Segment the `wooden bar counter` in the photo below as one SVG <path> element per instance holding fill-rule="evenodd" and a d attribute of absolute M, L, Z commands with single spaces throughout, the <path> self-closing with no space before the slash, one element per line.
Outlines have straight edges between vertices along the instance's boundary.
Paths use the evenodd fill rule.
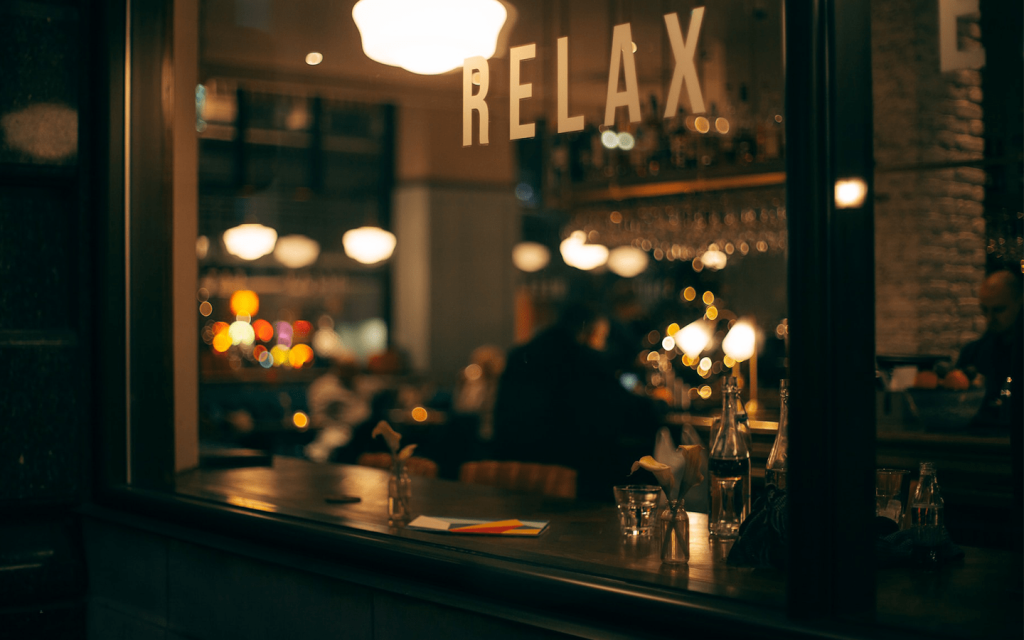
<path fill-rule="evenodd" d="M 540 497 L 450 481 L 413 477 L 413 514 L 468 518 L 546 520 L 551 524 L 535 539 L 445 534 L 388 527 L 386 498 L 387 472 L 372 468 L 341 465 L 319 465 L 296 459 L 275 456 L 272 467 L 192 471 L 178 477 L 176 491 L 179 496 L 222 504 L 276 520 L 282 519 L 335 532 L 339 548 L 355 540 L 393 549 L 399 558 L 434 557 L 453 567 L 491 566 L 553 583 L 581 585 L 629 602 L 631 597 L 670 606 L 675 601 L 709 605 L 726 600 L 736 608 L 733 617 L 736 630 L 761 623 L 797 637 L 796 627 L 786 631 L 786 577 L 782 571 L 733 567 L 724 564 L 730 543 L 709 541 L 706 514 L 691 513 L 691 557 L 689 565 L 674 570 L 661 565 L 657 539 L 625 539 L 619 533 L 615 505 Z M 965 559 L 929 573 L 911 569 L 878 570 L 878 621 L 916 631 L 974 637 L 982 631 L 994 637 L 1021 637 L 1021 571 L 1019 554 L 968 547 Z M 328 504 L 324 497 L 336 494 L 360 496 L 360 503 Z M 410 560 L 410 575 L 415 574 L 414 561 Z M 465 585 L 480 589 L 485 585 Z"/>

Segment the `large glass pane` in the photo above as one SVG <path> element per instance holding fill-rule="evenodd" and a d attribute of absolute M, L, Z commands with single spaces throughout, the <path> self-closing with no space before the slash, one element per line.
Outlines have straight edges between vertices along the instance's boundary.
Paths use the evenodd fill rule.
<path fill-rule="evenodd" d="M 1013 594 L 1020 586 L 1021 444 L 1022 268 L 1021 63 L 1019 53 L 1021 26 L 1020 6 L 997 2 L 875 2 L 872 21 L 875 118 L 875 194 L 878 394 L 877 467 L 890 470 L 878 474 L 879 520 L 878 612 L 880 620 L 964 635 L 1020 635 L 1021 622 Z M 941 502 L 927 488 L 935 478 L 941 490 Z"/>
<path fill-rule="evenodd" d="M 702 6 L 695 2 L 480 1 L 458 14 L 445 14 L 441 3 L 412 2 L 399 12 L 386 2 L 279 2 L 275 0 L 207 0 L 200 3 L 195 118 L 183 123 L 198 139 L 196 298 L 175 301 L 196 310 L 198 434 L 178 437 L 179 492 L 422 540 L 438 541 L 437 535 L 388 525 L 388 470 L 395 462 L 373 427 L 386 420 L 416 450 L 404 466 L 413 474 L 411 511 L 417 516 L 491 519 L 502 515 L 551 522 L 540 544 L 482 540 L 452 542 L 468 549 L 662 586 L 735 596 L 774 606 L 784 601 L 783 536 L 766 518 L 745 549 L 733 537 L 709 539 L 707 513 L 730 494 L 740 521 L 763 507 L 765 465 L 777 434 L 781 381 L 786 377 L 787 301 L 782 2 L 735 0 Z M 708 458 L 729 379 L 739 388 L 737 426 L 744 451 L 733 494 L 704 478 L 684 493 L 690 525 L 690 571 L 671 571 L 661 564 L 659 526 L 637 538 L 621 535 L 612 485 L 656 483 L 649 470 L 630 474 L 633 462 L 652 453 L 682 477 L 685 463 L 677 444 L 701 445 L 701 476 L 710 476 Z M 478 37 L 487 41 L 477 60 L 459 46 Z M 486 6 L 506 16 L 488 34 Z M 458 49 L 451 61 L 434 64 L 448 49 Z M 657 488 L 655 516 L 667 507 Z M 338 493 L 361 500 L 338 505 Z"/>

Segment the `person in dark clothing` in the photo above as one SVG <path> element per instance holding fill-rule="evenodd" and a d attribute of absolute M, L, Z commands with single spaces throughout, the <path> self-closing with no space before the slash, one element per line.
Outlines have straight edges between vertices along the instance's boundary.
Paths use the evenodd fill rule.
<path fill-rule="evenodd" d="M 566 308 L 555 325 L 541 332 L 528 343 L 512 350 L 500 380 L 495 405 L 495 449 L 503 459 L 565 465 L 578 471 L 577 495 L 580 499 L 612 500 L 612 486 L 626 481 L 632 462 L 651 452 L 662 411 L 654 401 L 629 392 L 620 384 L 602 353 L 608 332 L 608 319 L 589 305 L 575 304 Z"/>
<path fill-rule="evenodd" d="M 1008 271 L 1003 270 L 990 273 L 981 284 L 978 299 L 988 327 L 981 338 L 964 346 L 955 367 L 966 372 L 971 377 L 979 373 L 984 376 L 986 392 L 982 407 L 974 421 L 977 426 L 1015 426 L 1019 428 L 1024 417 L 1021 401 L 1024 347 L 1024 314 L 1021 309 L 1024 292 L 1020 276 Z M 1008 403 L 1000 396 L 1008 390 L 1011 395 Z M 1007 378 L 1011 382 L 1006 390 Z"/>

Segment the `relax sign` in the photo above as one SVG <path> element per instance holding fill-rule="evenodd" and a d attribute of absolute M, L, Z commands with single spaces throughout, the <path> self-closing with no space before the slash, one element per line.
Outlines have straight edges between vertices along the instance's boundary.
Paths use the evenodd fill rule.
<path fill-rule="evenodd" d="M 692 10 L 687 36 L 684 40 L 677 12 L 666 14 L 664 19 L 675 62 L 675 68 L 669 89 L 663 118 L 676 115 L 682 88 L 685 84 L 693 113 L 704 113 L 705 107 L 694 64 L 695 53 L 704 11 L 703 6 Z M 605 126 L 613 125 L 617 107 L 627 107 L 630 122 L 640 122 L 641 111 L 630 23 L 615 25 L 613 32 L 604 121 Z M 479 144 L 489 144 L 489 114 L 486 99 L 489 87 L 489 68 L 486 58 L 477 56 L 465 59 L 463 69 L 463 146 L 471 146 L 473 142 L 473 110 L 479 114 Z M 535 123 L 520 123 L 520 101 L 532 96 L 532 83 L 520 84 L 520 73 L 522 62 L 536 57 L 536 43 L 510 48 L 510 140 L 535 137 Z M 569 116 L 568 55 L 569 37 L 561 37 L 557 42 L 557 133 L 580 131 L 585 127 L 583 115 Z M 620 74 L 624 75 L 625 90 L 618 91 Z M 479 90 L 474 94 L 474 75 L 478 76 Z"/>

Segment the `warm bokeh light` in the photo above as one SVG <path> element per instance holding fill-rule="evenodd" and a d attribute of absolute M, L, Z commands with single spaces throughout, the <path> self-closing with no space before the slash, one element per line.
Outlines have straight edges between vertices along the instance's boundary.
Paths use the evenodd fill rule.
<path fill-rule="evenodd" d="M 612 211 L 609 216 L 610 220 L 613 224 L 619 224 L 622 222 L 623 218 L 622 214 L 618 211 Z"/>
<path fill-rule="evenodd" d="M 273 362 L 273 366 L 280 366 L 289 361 L 289 348 L 280 344 L 273 347 L 270 352 Z"/>
<path fill-rule="evenodd" d="M 858 178 L 852 178 L 848 179 L 837 180 L 835 184 L 835 204 L 838 209 L 857 208 L 861 207 L 865 200 L 867 192 L 867 186 L 865 180 Z"/>
<path fill-rule="evenodd" d="M 701 261 L 705 267 L 714 270 L 719 270 L 724 268 L 727 264 L 727 255 L 718 249 L 706 251 L 701 257 Z"/>
<path fill-rule="evenodd" d="M 208 236 L 202 235 L 197 237 L 196 244 L 196 253 L 198 261 L 206 258 L 209 252 L 210 242 Z"/>
<path fill-rule="evenodd" d="M 711 328 L 708 323 L 701 320 L 697 320 L 689 324 L 678 332 L 673 336 L 678 347 L 693 360 L 698 357 L 710 341 L 712 333 Z"/>
<path fill-rule="evenodd" d="M 705 316 L 710 320 L 716 320 L 719 314 L 718 308 L 712 305 L 706 309 Z"/>
<path fill-rule="evenodd" d="M 233 342 L 231 336 L 226 332 L 219 333 L 214 336 L 212 343 L 214 350 L 220 353 L 226 352 L 231 347 Z"/>
<path fill-rule="evenodd" d="M 727 355 L 723 359 L 723 365 L 729 368 L 733 367 L 738 363 L 731 357 Z"/>
<path fill-rule="evenodd" d="M 229 326 L 228 333 L 233 344 L 252 344 L 255 339 L 255 333 L 252 327 L 248 322 L 240 321 L 236 321 Z"/>
<path fill-rule="evenodd" d="M 520 270 L 529 273 L 538 271 L 548 265 L 550 258 L 550 250 L 545 246 L 539 243 L 530 241 L 525 241 L 515 245 L 512 252 L 512 260 L 514 265 Z"/>
<path fill-rule="evenodd" d="M 258 361 L 262 361 L 263 354 L 268 353 L 268 349 L 262 345 L 256 345 L 253 350 L 252 354 L 254 359 Z"/>
<path fill-rule="evenodd" d="M 676 344 L 674 339 L 670 336 L 666 336 L 662 341 L 662 348 L 666 351 L 671 351 L 675 349 Z"/>
<path fill-rule="evenodd" d="M 629 151 L 633 149 L 635 145 L 635 137 L 631 134 L 627 132 L 623 132 L 617 135 L 617 146 L 624 151 Z"/>
<path fill-rule="evenodd" d="M 683 291 L 682 297 L 686 301 L 693 301 L 696 296 L 696 292 L 693 286 L 687 286 Z"/>
<path fill-rule="evenodd" d="M 710 291 L 705 291 L 702 296 L 702 300 L 706 305 L 710 305 L 714 303 L 715 298 L 714 294 Z"/>
<path fill-rule="evenodd" d="M 366 226 L 350 230 L 344 233 L 342 240 L 345 253 L 351 258 L 363 264 L 372 265 L 390 258 L 396 246 L 397 241 L 394 234 L 378 227 Z"/>
<path fill-rule="evenodd" d="M 323 55 L 318 52 L 309 52 L 305 57 L 305 61 L 307 65 L 314 66 L 319 65 L 323 60 Z"/>
<path fill-rule="evenodd" d="M 290 348 L 292 344 L 293 332 L 291 324 L 285 321 L 280 321 L 275 323 L 274 324 L 275 333 L 277 336 L 277 344 Z"/>
<path fill-rule="evenodd" d="M 560 252 L 565 263 L 580 270 L 591 270 L 600 266 L 607 262 L 609 254 L 608 248 L 599 244 L 587 244 L 587 234 L 581 230 L 577 230 L 560 243 Z"/>
<path fill-rule="evenodd" d="M 697 131 L 703 134 L 709 132 L 710 128 L 710 122 L 706 117 L 700 116 L 694 120 L 694 126 Z"/>
<path fill-rule="evenodd" d="M 638 248 L 631 246 L 619 246 L 609 252 L 607 263 L 609 270 L 621 277 L 628 278 L 635 277 L 647 269 L 649 262 L 649 258 L 647 253 Z"/>
<path fill-rule="evenodd" d="M 213 310 L 212 304 L 208 301 L 203 301 L 199 306 L 199 312 L 202 316 L 207 317 L 211 315 Z"/>
<path fill-rule="evenodd" d="M 617 147 L 619 142 L 618 134 L 610 129 L 604 131 L 601 136 L 601 142 L 604 147 L 608 149 L 613 149 Z"/>
<path fill-rule="evenodd" d="M 692 261 L 692 267 L 695 272 L 701 272 L 704 267 L 703 263 L 699 257 L 695 257 Z"/>
<path fill-rule="evenodd" d="M 482 368 L 479 364 L 473 363 L 464 368 L 464 375 L 467 380 L 472 381 L 480 379 L 483 373 Z"/>
<path fill-rule="evenodd" d="M 273 327 L 269 322 L 263 319 L 257 319 L 252 324 L 253 329 L 257 338 L 263 342 L 268 342 L 272 340 L 274 332 Z"/>
<path fill-rule="evenodd" d="M 309 424 L 309 418 L 307 414 L 301 411 L 296 411 L 292 417 L 292 421 L 295 427 L 301 430 L 306 428 Z"/>
<path fill-rule="evenodd" d="M 274 258 L 286 267 L 295 269 L 304 267 L 315 263 L 320 253 L 320 246 L 318 242 L 304 235 L 293 234 L 279 238 L 273 252 Z"/>
<path fill-rule="evenodd" d="M 363 52 L 371 59 L 383 64 L 400 67 L 414 73 L 426 75 L 440 74 L 462 66 L 465 59 L 480 56 L 486 59 L 494 55 L 498 36 L 508 16 L 505 6 L 496 0 L 359 0 L 352 9 L 352 16 L 361 36 Z"/>
<path fill-rule="evenodd" d="M 428 417 L 428 413 L 426 409 L 422 406 L 418 406 L 413 408 L 411 412 L 411 417 L 417 422 L 425 422 Z"/>
<path fill-rule="evenodd" d="M 708 357 L 704 357 L 699 361 L 698 366 L 698 371 L 706 371 L 710 370 L 712 366 L 712 360 Z"/>
<path fill-rule="evenodd" d="M 259 309 L 259 298 L 257 294 L 250 290 L 238 290 L 233 293 L 228 304 L 233 315 L 238 316 L 246 315 L 251 317 L 255 315 Z"/>
<path fill-rule="evenodd" d="M 299 320 L 294 323 L 293 328 L 294 333 L 293 334 L 295 340 L 303 340 L 307 339 L 312 331 L 312 324 L 305 320 Z"/>
<path fill-rule="evenodd" d="M 682 357 L 681 361 L 683 365 L 689 367 L 694 364 L 694 358 L 693 358 L 685 353 Z"/>
<path fill-rule="evenodd" d="M 676 323 L 670 323 L 666 329 L 665 335 L 672 336 L 682 328 Z"/>
<path fill-rule="evenodd" d="M 292 367 L 298 369 L 313 361 L 314 354 L 312 348 L 304 344 L 296 344 L 290 351 L 288 355 L 288 360 Z"/>
<path fill-rule="evenodd" d="M 718 117 L 715 121 L 715 127 L 718 132 L 722 134 L 728 133 L 730 129 L 730 123 L 726 118 L 722 117 Z"/>
<path fill-rule="evenodd" d="M 753 356 L 755 352 L 756 342 L 756 335 L 753 326 L 747 322 L 742 321 L 736 323 L 730 330 L 722 342 L 722 349 L 730 358 L 738 362 L 742 362 Z"/>
<path fill-rule="evenodd" d="M 333 329 L 329 328 L 322 328 L 315 331 L 312 338 L 311 343 L 315 353 L 322 358 L 330 358 L 341 350 L 342 346 L 340 339 Z"/>
<path fill-rule="evenodd" d="M 258 224 L 249 223 L 234 227 L 224 232 L 223 239 L 228 252 L 245 260 L 255 260 L 272 252 L 277 240 L 277 233 L 274 229 Z"/>
<path fill-rule="evenodd" d="M 707 399 L 711 397 L 712 393 L 711 387 L 707 385 L 701 386 L 698 392 L 699 396 L 703 399 Z"/>

